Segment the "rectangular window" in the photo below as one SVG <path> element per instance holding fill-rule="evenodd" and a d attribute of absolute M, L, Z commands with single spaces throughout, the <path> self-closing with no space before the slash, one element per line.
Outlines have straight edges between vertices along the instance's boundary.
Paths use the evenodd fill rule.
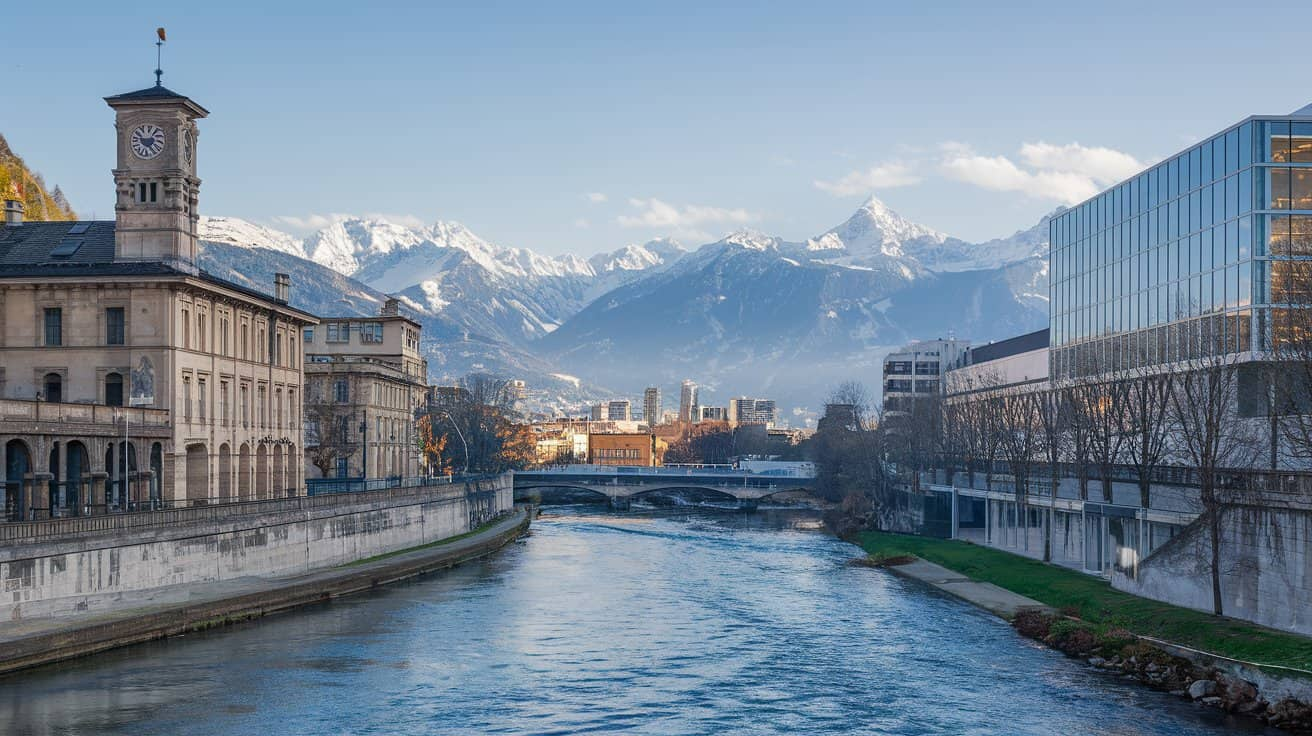
<path fill-rule="evenodd" d="M 220 333 L 219 337 L 220 347 L 220 354 L 226 356 L 229 354 L 228 349 L 228 320 L 226 316 L 220 319 Z"/>
<path fill-rule="evenodd" d="M 197 318 L 197 332 L 199 349 L 202 353 L 206 351 L 206 344 L 205 313 L 198 311 Z"/>
<path fill-rule="evenodd" d="M 243 385 L 240 390 L 240 402 L 241 420 L 243 426 L 248 426 L 250 413 L 249 410 L 249 391 L 248 386 Z"/>
<path fill-rule="evenodd" d="M 107 345 L 125 345 L 125 309 L 122 307 L 112 307 L 105 310 L 105 322 L 106 336 L 105 340 Z"/>
<path fill-rule="evenodd" d="M 183 377 L 183 398 L 184 416 L 186 421 L 190 422 L 192 418 L 192 400 L 191 381 L 190 377 Z"/>
<path fill-rule="evenodd" d="M 220 392 L 219 417 L 220 423 L 227 426 L 229 418 L 229 387 L 227 381 L 221 381 L 220 388 Z"/>
<path fill-rule="evenodd" d="M 197 386 L 198 417 L 200 421 L 205 422 L 207 414 L 207 380 L 203 379 L 198 379 Z"/>
<path fill-rule="evenodd" d="M 383 340 L 383 326 L 378 323 L 365 323 L 360 325 L 360 337 L 362 343 L 381 343 Z"/>
<path fill-rule="evenodd" d="M 327 325 L 327 330 L 326 341 L 330 343 L 344 343 L 349 342 L 350 330 L 350 323 L 346 322 L 334 322 Z"/>
<path fill-rule="evenodd" d="M 314 328 L 310 327 L 306 327 L 303 331 L 303 342 L 306 344 L 311 344 L 313 341 Z"/>
<path fill-rule="evenodd" d="M 62 346 L 62 308 L 44 308 L 44 333 L 46 346 Z"/>
<path fill-rule="evenodd" d="M 349 385 L 347 379 L 336 379 L 334 386 L 334 398 L 337 403 L 349 403 Z"/>
<path fill-rule="evenodd" d="M 149 202 L 154 203 L 158 201 L 157 194 L 157 183 L 153 182 L 149 184 Z"/>

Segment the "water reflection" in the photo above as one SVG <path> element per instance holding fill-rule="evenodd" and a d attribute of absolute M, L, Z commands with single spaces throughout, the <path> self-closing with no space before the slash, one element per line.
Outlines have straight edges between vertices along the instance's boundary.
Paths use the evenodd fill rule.
<path fill-rule="evenodd" d="M 591 733 L 694 734 L 1223 733 L 1227 723 L 1218 715 L 1107 676 L 1019 638 L 1002 621 L 881 571 L 844 566 L 855 549 L 821 534 L 797 529 L 814 522 L 814 515 L 795 511 L 724 514 L 646 510 L 617 515 L 598 508 L 557 508 L 543 515 L 528 538 L 491 558 L 412 583 L 244 625 L 142 646 L 0 680 L 0 723 L 8 732 L 30 734 L 354 734 Z"/>

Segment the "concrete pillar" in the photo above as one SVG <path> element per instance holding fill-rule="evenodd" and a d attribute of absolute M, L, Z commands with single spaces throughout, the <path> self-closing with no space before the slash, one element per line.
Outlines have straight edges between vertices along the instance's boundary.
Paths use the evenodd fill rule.
<path fill-rule="evenodd" d="M 52 518 L 52 510 L 50 506 L 50 489 L 54 474 L 47 472 L 32 474 L 33 483 L 30 504 L 34 509 L 44 509 L 44 518 Z M 32 519 L 40 518 L 41 511 L 33 511 Z"/>
<path fill-rule="evenodd" d="M 951 507 L 950 539 L 959 539 L 959 512 L 958 507 L 959 501 L 957 488 L 954 484 L 951 488 L 951 495 L 950 499 Z"/>
<path fill-rule="evenodd" d="M 96 471 L 89 474 L 90 482 L 90 488 L 88 502 L 91 508 L 91 513 L 107 513 L 106 486 L 108 478 L 108 473 L 101 471 Z"/>

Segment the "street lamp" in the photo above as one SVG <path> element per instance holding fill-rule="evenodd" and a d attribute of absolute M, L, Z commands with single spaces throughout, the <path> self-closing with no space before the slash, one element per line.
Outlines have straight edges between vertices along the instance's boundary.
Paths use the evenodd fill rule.
<path fill-rule="evenodd" d="M 462 474 L 468 473 L 469 463 L 469 456 L 467 443 L 458 425 L 448 410 L 443 409 L 439 409 L 448 419 L 461 441 L 464 450 L 465 460 L 464 466 L 462 470 Z"/>

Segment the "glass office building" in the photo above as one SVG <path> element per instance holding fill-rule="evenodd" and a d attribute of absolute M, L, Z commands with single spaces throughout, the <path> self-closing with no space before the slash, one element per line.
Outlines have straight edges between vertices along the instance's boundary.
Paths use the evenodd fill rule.
<path fill-rule="evenodd" d="M 1311 324 L 1295 318 L 1312 308 L 1312 105 L 1288 116 L 1254 116 L 1052 218 L 1050 225 L 1050 292 L 1051 376 L 1070 378 L 1226 354 L 1261 356 Z"/>

